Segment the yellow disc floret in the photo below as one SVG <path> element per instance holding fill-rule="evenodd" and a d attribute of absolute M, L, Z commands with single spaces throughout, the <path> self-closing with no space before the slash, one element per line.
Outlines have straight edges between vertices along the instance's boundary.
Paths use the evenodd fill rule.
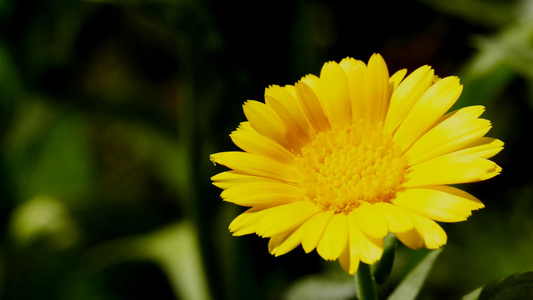
<path fill-rule="evenodd" d="M 362 120 L 346 128 L 337 128 L 317 134 L 311 143 L 303 147 L 297 158 L 297 166 L 299 171 L 298 186 L 306 197 L 324 211 L 331 210 L 348 213 L 363 203 L 390 202 L 401 187 L 404 177 L 407 164 L 406 159 L 402 157 L 402 150 L 393 141 L 391 136 L 383 133 L 382 125 L 373 126 Z"/>

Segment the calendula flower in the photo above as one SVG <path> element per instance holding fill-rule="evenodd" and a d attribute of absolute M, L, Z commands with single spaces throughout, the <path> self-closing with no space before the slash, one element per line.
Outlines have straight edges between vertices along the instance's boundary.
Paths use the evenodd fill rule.
<path fill-rule="evenodd" d="M 234 143 L 244 151 L 224 152 L 211 155 L 211 160 L 232 169 L 212 177 L 213 183 L 222 189 L 221 197 L 226 201 L 250 208 L 234 219 L 229 228 L 234 235 L 256 234 L 270 239 L 268 246 L 271 253 L 277 256 L 287 253 L 301 244 L 306 253 L 316 250 L 326 260 L 339 260 L 342 268 L 351 274 L 357 272 L 360 261 L 371 265 L 379 260 L 383 251 L 383 239 L 390 231 L 407 247 L 437 249 L 447 242 L 446 232 L 435 222 L 457 222 L 466 220 L 472 211 L 485 207 L 480 201 L 468 193 L 450 185 L 486 180 L 500 173 L 502 168 L 488 159 L 503 149 L 501 140 L 484 137 L 491 127 L 490 121 L 479 118 L 485 109 L 481 106 L 470 106 L 446 114 L 462 93 L 462 87 L 457 77 L 438 78 L 430 66 L 421 67 L 405 77 L 407 70 L 401 70 L 390 76 L 385 62 L 379 54 L 374 54 L 367 63 L 348 57 L 339 63 L 329 62 L 324 65 L 319 76 L 307 75 L 294 85 L 271 86 L 265 90 L 265 103 L 249 100 L 242 106 L 248 122 L 243 122 L 230 136 Z"/>

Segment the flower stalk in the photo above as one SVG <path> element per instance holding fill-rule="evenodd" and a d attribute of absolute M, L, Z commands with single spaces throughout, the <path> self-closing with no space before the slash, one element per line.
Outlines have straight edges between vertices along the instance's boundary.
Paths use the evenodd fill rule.
<path fill-rule="evenodd" d="M 364 263 L 360 263 L 358 270 L 356 274 L 356 279 L 358 290 L 358 300 L 377 300 L 376 285 L 369 265 Z"/>

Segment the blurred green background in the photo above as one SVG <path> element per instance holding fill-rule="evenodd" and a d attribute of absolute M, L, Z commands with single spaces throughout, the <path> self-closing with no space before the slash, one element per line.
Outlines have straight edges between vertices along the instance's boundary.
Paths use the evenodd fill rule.
<path fill-rule="evenodd" d="M 337 262 L 325 262 L 314 253 L 306 256 L 300 248 L 276 259 L 267 252 L 267 240 L 255 236 L 231 237 L 226 226 L 243 208 L 223 202 L 208 178 L 224 169 L 209 162 L 209 153 L 236 149 L 227 136 L 244 118 L 240 105 L 247 99 L 262 100 L 264 88 L 271 84 L 292 84 L 308 73 L 317 74 L 325 61 L 352 57 L 366 61 L 374 51 L 383 54 L 391 73 L 405 66 L 410 71 L 424 64 L 432 65 L 440 76 L 459 75 L 465 88 L 457 106 L 480 104 L 487 106 L 485 116 L 495 125 L 489 135 L 503 139 L 507 148 L 494 159 L 503 167 L 503 174 L 487 182 L 464 186 L 487 205 L 464 223 L 442 225 L 450 237 L 419 299 L 456 299 L 490 280 L 533 269 L 533 161 L 529 139 L 533 122 L 533 0 L 368 1 L 354 2 L 316 0 L 312 1 L 118 0 L 114 1 L 2 0 L 0 6 L 0 293 L 2 299 L 296 299 L 325 294 L 340 298 L 353 296 L 353 278 L 342 272 Z M 413 251 L 400 246 L 390 282 L 379 289 L 384 296 L 427 251 Z"/>

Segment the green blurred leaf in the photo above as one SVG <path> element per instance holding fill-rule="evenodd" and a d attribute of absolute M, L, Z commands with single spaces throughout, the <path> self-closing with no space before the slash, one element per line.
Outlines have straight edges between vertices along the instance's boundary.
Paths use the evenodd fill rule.
<path fill-rule="evenodd" d="M 46 196 L 37 196 L 18 206 L 12 214 L 10 225 L 10 230 L 12 235 L 16 242 L 22 246 L 26 246 L 36 239 L 42 237 L 47 239 L 55 248 L 62 249 L 72 246 L 79 240 L 79 231 L 74 221 L 63 204 L 56 199 Z"/>
<path fill-rule="evenodd" d="M 183 221 L 178 223 L 171 224 L 166 227 L 143 236 L 115 240 L 100 246 L 90 252 L 91 266 L 97 271 L 113 265 L 127 261 L 147 260 L 156 263 L 167 276 L 177 298 L 181 299 L 202 300 L 211 298 L 200 250 L 197 229 L 189 222 Z"/>
<path fill-rule="evenodd" d="M 152 162 L 163 179 L 168 185 L 170 187 L 174 189 L 177 195 L 181 196 L 181 200 L 190 202 L 192 201 L 191 192 L 193 185 L 193 180 L 191 171 L 193 167 L 190 155 L 187 151 L 186 141 L 182 138 L 180 138 L 165 136 L 156 132 L 149 132 L 153 150 L 158 154 L 151 157 Z"/>
<path fill-rule="evenodd" d="M 500 64 L 490 71 L 485 72 L 481 75 L 473 77 L 465 76 L 461 78 L 464 87 L 461 96 L 452 109 L 453 110 L 466 106 L 479 105 L 491 106 L 502 94 L 510 82 L 516 77 L 516 73 L 510 68 L 504 64 Z"/>
<path fill-rule="evenodd" d="M 15 1 L 7 0 L 2 0 L 4 1 L 0 1 L 0 20 L 2 20 L 12 13 L 14 4 L 11 3 Z"/>
<path fill-rule="evenodd" d="M 210 299 L 208 286 L 203 266 L 197 232 L 192 224 L 187 222 L 181 222 L 165 228 L 139 241 L 139 245 L 146 255 L 152 258 L 159 263 L 162 269 L 166 272 L 170 282 L 174 289 L 179 299 Z"/>
<path fill-rule="evenodd" d="M 469 293 L 462 298 L 462 300 L 477 300 L 482 290 L 482 286 L 481 288 L 476 289 L 473 291 Z"/>
<path fill-rule="evenodd" d="M 495 1 L 473 0 L 450 0 L 446 1 L 432 0 L 418 0 L 438 10 L 464 18 L 469 21 L 484 25 L 490 27 L 498 27 L 508 23 L 514 20 L 517 9 L 516 8 L 517 1 Z"/>
<path fill-rule="evenodd" d="M 10 127 L 6 136 L 3 155 L 9 170 L 18 201 L 24 201 L 33 197 L 44 194 L 59 198 L 63 201 L 76 201 L 86 197 L 90 194 L 93 171 L 93 159 L 88 145 L 86 120 L 82 115 L 76 114 L 59 113 L 49 106 L 38 100 L 31 100 L 20 107 L 19 115 Z"/>
<path fill-rule="evenodd" d="M 113 136 L 125 144 L 127 148 L 134 152 L 137 158 L 153 167 L 159 178 L 176 196 L 177 201 L 181 201 L 190 212 L 190 207 L 197 204 L 194 199 L 193 191 L 194 187 L 194 180 L 192 176 L 193 164 L 186 140 L 183 136 L 174 135 L 159 131 L 152 127 L 130 122 L 116 122 L 113 126 Z"/>
<path fill-rule="evenodd" d="M 533 272 L 522 272 L 524 273 L 519 273 L 500 279 L 491 282 L 483 287 L 476 290 L 463 297 L 463 300 L 496 300 L 519 299 L 531 299 L 533 292 Z"/>
<path fill-rule="evenodd" d="M 297 281 L 290 286 L 285 293 L 283 299 L 289 300 L 306 299 L 346 299 L 356 297 L 356 286 L 352 276 L 340 276 L 337 274 L 329 273 L 327 274 L 313 275 L 307 276 Z"/>
<path fill-rule="evenodd" d="M 477 37 L 474 41 L 479 50 L 471 60 L 465 67 L 461 73 L 461 80 L 465 87 L 460 99 L 457 104 L 462 106 L 479 104 L 486 105 L 490 105 L 496 98 L 500 97 L 507 85 L 518 75 L 519 75 L 533 82 L 533 22 L 510 26 L 494 37 Z"/>
<path fill-rule="evenodd" d="M 389 297 L 388 300 L 412 300 L 416 298 L 422 287 L 437 258 L 442 251 L 442 248 L 437 250 L 431 251 L 403 280 L 400 284 Z"/>
<path fill-rule="evenodd" d="M 504 62 L 508 64 L 518 73 L 524 76 L 531 78 L 533 77 L 533 22 L 516 25 L 507 28 L 497 36 L 493 38 L 481 38 L 477 40 L 478 47 L 481 49 L 481 55 L 487 56 L 492 59 L 492 65 Z M 483 58 L 486 62 L 487 57 Z M 491 64 L 486 63 L 489 67 Z"/>
<path fill-rule="evenodd" d="M 19 95 L 22 89 L 21 85 L 20 80 L 16 66 L 12 60 L 7 49 L 2 40 L 0 40 L 0 105 L 7 106 L 13 103 L 13 98 Z M 2 1 L 0 4 L 0 19 L 2 12 L 2 4 L 10 2 L 8 1 Z"/>

